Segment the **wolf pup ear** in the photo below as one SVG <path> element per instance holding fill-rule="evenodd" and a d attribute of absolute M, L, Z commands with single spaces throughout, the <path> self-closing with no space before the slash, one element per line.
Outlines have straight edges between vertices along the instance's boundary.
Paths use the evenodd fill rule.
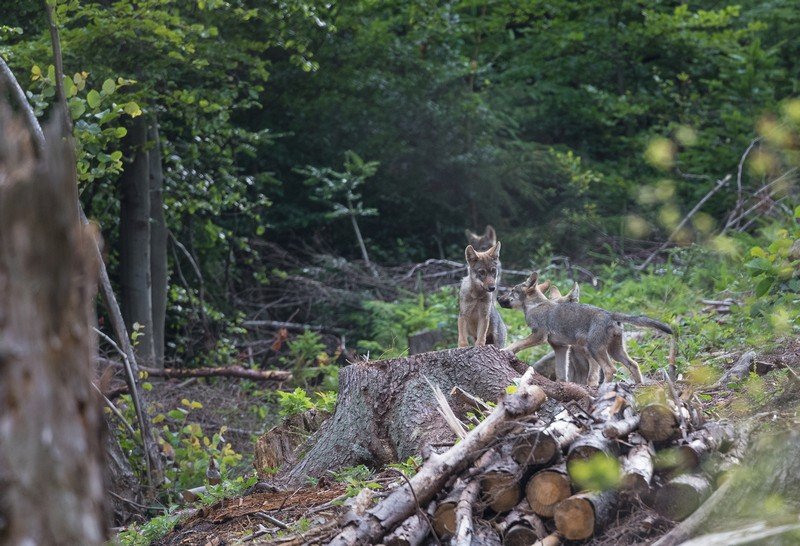
<path fill-rule="evenodd" d="M 554 285 L 553 284 L 550 288 L 548 296 L 551 299 L 561 298 L 563 296 L 562 295 L 558 288 Z M 542 285 L 542 289 L 544 289 L 544 285 Z"/>
<path fill-rule="evenodd" d="M 526 282 L 528 286 L 532 286 L 535 285 L 538 280 L 538 273 L 537 271 L 533 271 L 530 275 Z"/>
<path fill-rule="evenodd" d="M 492 241 L 496 241 L 496 233 L 493 227 L 492 226 L 487 224 L 485 231 L 484 236 L 488 238 Z"/>
<path fill-rule="evenodd" d="M 468 245 L 465 250 L 465 259 L 470 265 L 474 263 L 479 259 L 476 252 L 472 245 Z"/>
<path fill-rule="evenodd" d="M 479 238 L 479 236 L 468 229 L 465 229 L 464 233 L 468 241 L 473 241 Z"/>
<path fill-rule="evenodd" d="M 498 241 L 486 252 L 493 258 L 498 258 L 500 253 L 501 245 L 500 241 Z"/>

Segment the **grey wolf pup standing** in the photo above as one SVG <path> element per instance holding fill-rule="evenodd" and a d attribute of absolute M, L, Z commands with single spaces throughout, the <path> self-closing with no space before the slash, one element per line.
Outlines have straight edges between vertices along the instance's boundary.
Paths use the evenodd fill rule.
<path fill-rule="evenodd" d="M 496 233 L 494 229 L 491 225 L 487 225 L 483 235 L 477 235 L 468 229 L 464 231 L 469 245 L 473 246 L 474 249 L 479 252 L 485 251 L 494 246 L 497 241 Z"/>
<path fill-rule="evenodd" d="M 621 322 L 654 328 L 669 334 L 674 333 L 668 325 L 645 316 L 635 316 L 610 312 L 594 306 L 570 302 L 558 303 L 547 298 L 537 284 L 538 274 L 534 272 L 527 281 L 516 286 L 498 301 L 502 307 L 522 309 L 532 332 L 529 336 L 512 344 L 506 349 L 515 353 L 525 348 L 548 342 L 556 354 L 556 375 L 559 380 L 566 380 L 569 347 L 585 356 L 589 363 L 588 384 L 593 387 L 599 384 L 600 370 L 604 372 L 605 381 L 610 381 L 615 371 L 611 358 L 626 366 L 635 382 L 640 384 L 643 380 L 639 366 L 626 352 Z"/>
<path fill-rule="evenodd" d="M 470 245 L 465 248 L 465 256 L 468 268 L 467 276 L 462 279 L 459 295 L 458 347 L 469 346 L 468 336 L 474 337 L 476 346 L 482 346 L 488 343 L 502 348 L 506 343 L 507 329 L 495 305 L 497 283 L 500 269 L 499 256 L 501 243 L 497 242 L 485 252 L 478 252 Z"/>

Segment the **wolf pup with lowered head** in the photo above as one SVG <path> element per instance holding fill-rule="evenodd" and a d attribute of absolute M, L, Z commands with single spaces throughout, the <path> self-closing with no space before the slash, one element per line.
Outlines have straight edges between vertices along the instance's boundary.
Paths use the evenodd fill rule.
<path fill-rule="evenodd" d="M 467 276 L 462 279 L 459 295 L 458 340 L 458 347 L 469 346 L 468 336 L 474 337 L 476 346 L 492 344 L 501 348 L 505 345 L 507 328 L 494 304 L 500 266 L 499 259 L 501 243 L 497 242 L 485 252 L 477 252 L 471 244 L 465 248 L 465 256 L 468 268 Z"/>
<path fill-rule="evenodd" d="M 613 313 L 594 306 L 570 302 L 557 303 L 547 298 L 537 284 L 538 275 L 535 271 L 527 281 L 516 286 L 498 301 L 502 307 L 522 309 L 532 332 L 530 336 L 512 344 L 506 349 L 515 353 L 525 348 L 548 342 L 556 354 L 556 373 L 558 380 L 566 379 L 568 346 L 585 356 L 589 364 L 588 385 L 593 386 L 599 385 L 600 369 L 604 372 L 605 381 L 610 381 L 615 371 L 611 358 L 627 366 L 635 383 L 641 383 L 643 379 L 638 364 L 626 353 L 621 322 L 658 329 L 668 334 L 674 333 L 668 325 L 647 317 Z"/>

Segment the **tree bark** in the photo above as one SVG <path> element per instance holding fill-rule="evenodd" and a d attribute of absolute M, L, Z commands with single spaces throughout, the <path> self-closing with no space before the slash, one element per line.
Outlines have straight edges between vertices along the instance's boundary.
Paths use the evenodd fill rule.
<path fill-rule="evenodd" d="M 167 305 L 168 275 L 167 248 L 167 228 L 164 214 L 163 197 L 164 174 L 163 174 L 161 149 L 158 124 L 158 120 L 154 117 L 148 130 L 148 150 L 150 213 L 150 269 L 152 284 L 151 296 L 152 306 L 153 339 L 155 360 L 153 366 L 160 369 L 164 367 L 166 309 Z"/>
<path fill-rule="evenodd" d="M 309 476 L 319 476 L 330 470 L 362 463 L 376 468 L 421 452 L 425 446 L 455 441 L 455 436 L 439 413 L 429 382 L 439 386 L 445 393 L 457 386 L 485 400 L 497 400 L 519 374 L 513 366 L 518 362 L 512 355 L 493 346 L 445 350 L 392 360 L 356 363 L 341 369 L 339 376 L 339 397 L 334 414 L 310 441 L 313 445 L 303 459 L 285 475 L 290 483 L 300 484 Z"/>
<path fill-rule="evenodd" d="M 107 537 L 108 514 L 104 499 L 105 490 L 101 407 L 91 385 L 96 338 L 93 331 L 97 265 L 93 230 L 83 228 L 79 222 L 73 145 L 57 129 L 47 131 L 47 142 L 39 162 L 35 161 L 27 133 L 4 107 L 0 113 L 0 278 L 0 522 L 0 544 L 101 545 Z"/>
<path fill-rule="evenodd" d="M 147 125 L 143 116 L 139 116 L 132 121 L 125 140 L 126 157 L 130 160 L 120 177 L 120 282 L 123 317 L 129 329 L 129 334 L 133 335 L 136 322 L 143 327 L 143 334 L 133 343 L 138 365 L 152 367 L 155 360 L 154 331 L 153 318 L 150 239 L 150 215 L 151 211 L 150 198 L 149 163 L 147 148 Z"/>

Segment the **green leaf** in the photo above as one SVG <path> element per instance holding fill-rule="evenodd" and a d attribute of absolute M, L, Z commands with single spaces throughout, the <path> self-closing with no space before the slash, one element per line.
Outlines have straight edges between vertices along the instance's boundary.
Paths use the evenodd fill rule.
<path fill-rule="evenodd" d="M 113 79 L 106 79 L 102 85 L 102 92 L 106 95 L 110 95 L 114 93 L 116 89 L 116 86 Z"/>
<path fill-rule="evenodd" d="M 100 105 L 101 101 L 101 97 L 99 93 L 95 90 L 91 90 L 87 95 L 86 99 L 88 104 L 90 108 L 95 109 Z"/>
<path fill-rule="evenodd" d="M 184 419 L 185 416 L 188 412 L 180 408 L 177 409 L 171 410 L 167 415 L 171 418 L 173 419 L 180 420 Z"/>
<path fill-rule="evenodd" d="M 125 104 L 123 108 L 124 112 L 134 118 L 142 114 L 142 112 L 139 106 L 136 102 L 131 101 Z"/>
<path fill-rule="evenodd" d="M 127 129 L 124 127 L 118 127 L 115 129 L 114 136 L 119 139 L 120 139 L 126 136 L 127 134 Z"/>
<path fill-rule="evenodd" d="M 755 292 L 756 297 L 761 297 L 767 294 L 774 283 L 774 279 L 770 277 L 767 277 L 760 280 L 756 287 Z"/>
<path fill-rule="evenodd" d="M 84 101 L 74 98 L 69 101 L 68 105 L 70 110 L 70 115 L 73 120 L 77 120 L 85 113 L 86 109 Z"/>

